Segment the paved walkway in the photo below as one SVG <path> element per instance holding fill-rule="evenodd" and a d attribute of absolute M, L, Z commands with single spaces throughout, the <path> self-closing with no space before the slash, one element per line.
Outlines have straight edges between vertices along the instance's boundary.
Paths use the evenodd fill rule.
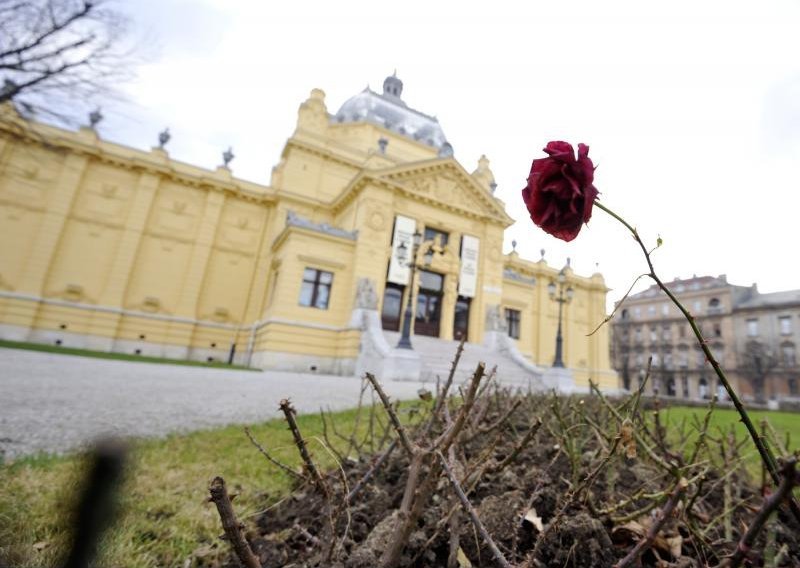
<path fill-rule="evenodd" d="M 283 398 L 290 398 L 299 412 L 317 412 L 321 406 L 339 410 L 357 405 L 361 382 L 358 378 L 278 372 L 255 372 L 105 360 L 0 348 L 0 457 L 7 459 L 40 452 L 59 453 L 75 450 L 103 434 L 144 437 L 160 436 L 177 431 L 189 431 L 235 423 L 252 423 L 279 416 L 278 403 Z M 390 382 L 383 385 L 392 398 L 408 399 L 416 397 L 420 383 Z"/>

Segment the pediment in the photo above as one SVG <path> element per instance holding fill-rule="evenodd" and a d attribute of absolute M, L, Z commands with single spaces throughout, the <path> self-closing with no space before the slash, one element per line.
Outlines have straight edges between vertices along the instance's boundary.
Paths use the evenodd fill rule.
<path fill-rule="evenodd" d="M 508 216 L 500 202 L 493 197 L 490 191 L 482 186 L 453 159 L 446 159 L 405 165 L 373 173 L 373 177 L 390 182 L 402 188 L 415 196 L 438 203 L 445 207 L 457 209 L 469 214 L 485 218 L 490 218 L 508 226 L 514 221 Z"/>

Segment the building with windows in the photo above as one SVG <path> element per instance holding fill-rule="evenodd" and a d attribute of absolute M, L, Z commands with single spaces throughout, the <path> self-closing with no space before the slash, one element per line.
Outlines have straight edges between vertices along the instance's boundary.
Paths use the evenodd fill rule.
<path fill-rule="evenodd" d="M 110 351 L 199 360 L 231 360 L 264 368 L 351 374 L 372 368 L 387 374 L 406 363 L 394 347 L 410 292 L 415 350 L 421 354 L 421 373 L 439 371 L 435 364 L 451 360 L 456 340 L 467 339 L 467 353 L 474 352 L 509 376 L 536 377 L 552 362 L 558 310 L 545 291 L 559 269 L 502 252 L 503 232 L 513 221 L 494 194 L 495 180 L 485 156 L 470 173 L 458 162 L 438 120 L 407 105 L 402 96 L 402 81 L 387 76 L 381 94 L 365 88 L 331 114 L 322 91 L 315 88 L 299 108 L 296 131 L 289 137 L 267 187 L 234 177 L 226 154 L 223 165 L 211 170 L 175 161 L 162 144 L 146 152 L 103 140 L 92 126 L 73 131 L 23 120 L 7 105 L 0 124 L 0 338 Z M 579 386 L 591 377 L 605 387 L 616 388 L 617 378 L 610 366 L 607 331 L 585 337 L 604 318 L 607 289 L 600 273 L 585 278 L 565 269 L 576 297 L 564 311 L 564 358 Z M 412 287 L 408 257 L 416 231 L 423 237 Z"/>
<path fill-rule="evenodd" d="M 795 355 L 796 331 L 800 322 L 800 290 L 765 294 L 759 293 L 755 284 L 747 287 L 729 284 L 724 274 L 717 277 L 706 276 L 678 279 L 668 284 L 670 290 L 692 314 L 716 358 L 743 398 L 762 402 L 800 396 L 798 385 L 800 374 Z M 648 359 L 652 358 L 651 380 L 646 392 L 687 399 L 706 399 L 716 392 L 723 400 L 726 396 L 686 320 L 663 292 L 654 285 L 649 289 L 629 297 L 619 309 L 612 322 L 612 360 L 619 374 L 622 388 L 635 389 L 644 377 Z"/>

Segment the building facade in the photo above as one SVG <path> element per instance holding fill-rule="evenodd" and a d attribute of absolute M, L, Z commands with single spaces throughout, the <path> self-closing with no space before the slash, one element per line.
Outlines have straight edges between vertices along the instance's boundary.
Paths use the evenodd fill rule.
<path fill-rule="evenodd" d="M 767 294 L 759 293 L 756 286 L 739 286 L 728 283 L 725 274 L 717 277 L 705 276 L 673 281 L 666 285 L 691 313 L 716 359 L 743 398 L 760 402 L 798 396 L 798 382 L 800 374 L 795 355 L 796 330 L 800 321 L 800 290 Z M 686 320 L 669 299 L 656 285 L 629 297 L 618 310 L 612 322 L 612 358 L 623 388 L 635 389 L 644 378 L 648 359 L 652 358 L 651 379 L 645 392 L 685 399 L 707 399 L 716 393 L 723 401 L 726 396 Z"/>
<path fill-rule="evenodd" d="M 410 108 L 402 99 L 402 81 L 388 76 L 382 93 L 365 90 L 345 102 L 337 113 L 328 113 L 323 92 L 317 89 L 300 105 L 296 130 L 287 141 L 267 187 L 235 178 L 226 163 L 212 171 L 172 160 L 163 146 L 145 152 L 100 139 L 93 127 L 72 131 L 23 120 L 7 105 L 0 123 L 0 338 L 146 355 L 199 360 L 227 360 L 267 368 L 350 374 L 362 370 L 366 356 L 387 358 L 385 334 L 399 329 L 409 290 L 413 287 L 414 333 L 447 341 L 460 339 L 510 355 L 523 367 L 549 366 L 554 350 L 557 308 L 545 291 L 558 269 L 502 252 L 503 232 L 513 221 L 494 194 L 494 177 L 484 156 L 470 174 L 453 156 L 453 150 L 436 119 Z M 613 388 L 618 380 L 610 367 L 607 332 L 584 337 L 604 317 L 607 289 L 600 274 L 584 277 L 565 271 L 576 296 L 565 312 L 565 360 L 579 385 L 591 378 Z M 399 260 L 418 230 L 432 253 L 409 287 L 409 266 Z"/>

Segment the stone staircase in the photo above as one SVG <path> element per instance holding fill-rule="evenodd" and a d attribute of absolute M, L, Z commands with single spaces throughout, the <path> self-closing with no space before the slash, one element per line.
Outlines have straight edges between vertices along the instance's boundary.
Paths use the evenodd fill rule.
<path fill-rule="evenodd" d="M 535 389 L 539 381 L 535 375 L 504 354 L 488 348 L 480 344 L 467 342 L 456 372 L 455 379 L 456 383 L 461 383 L 470 377 L 479 362 L 485 362 L 487 373 L 493 366 L 497 365 L 497 378 L 502 385 L 526 389 L 530 387 Z M 438 376 L 442 381 L 446 380 L 458 347 L 458 341 L 416 335 L 411 338 L 413 348 L 420 354 L 422 367 L 421 379 L 434 385 Z M 399 332 L 384 331 L 384 336 L 391 347 L 395 346 L 399 339 Z"/>

